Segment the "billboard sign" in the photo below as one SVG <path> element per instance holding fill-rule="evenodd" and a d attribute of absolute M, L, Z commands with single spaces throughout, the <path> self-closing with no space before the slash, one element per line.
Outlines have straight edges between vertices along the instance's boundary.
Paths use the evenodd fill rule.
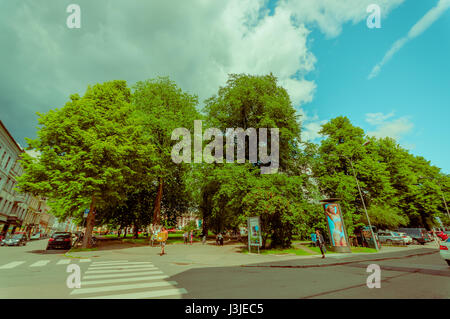
<path fill-rule="evenodd" d="M 330 238 L 331 244 L 334 251 L 339 252 L 351 252 L 346 231 L 342 214 L 340 207 L 341 206 L 337 203 L 337 199 L 330 199 L 323 202 L 325 202 L 323 205 L 326 217 Z"/>
<path fill-rule="evenodd" d="M 248 220 L 248 237 L 249 253 L 251 250 L 251 246 L 255 246 L 258 247 L 258 254 L 259 252 L 259 247 L 261 247 L 262 243 L 261 229 L 260 225 L 260 221 L 259 217 L 249 217 Z"/>

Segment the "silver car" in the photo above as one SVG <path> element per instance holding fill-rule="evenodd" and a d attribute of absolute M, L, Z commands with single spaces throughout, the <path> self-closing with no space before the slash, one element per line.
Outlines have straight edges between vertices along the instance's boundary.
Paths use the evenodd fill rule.
<path fill-rule="evenodd" d="M 404 238 L 398 233 L 390 231 L 378 231 L 378 236 L 380 243 L 383 243 L 389 245 L 406 245 L 406 242 Z"/>

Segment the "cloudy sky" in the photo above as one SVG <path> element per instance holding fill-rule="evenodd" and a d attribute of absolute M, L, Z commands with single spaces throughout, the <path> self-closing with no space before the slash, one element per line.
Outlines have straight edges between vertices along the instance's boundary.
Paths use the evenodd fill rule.
<path fill-rule="evenodd" d="M 131 86 L 137 81 L 167 74 L 184 89 L 198 95 L 201 101 L 213 95 L 226 81 L 228 73 L 274 74 L 288 91 L 294 104 L 303 117 L 303 138 L 318 142 L 320 125 L 333 117 L 344 115 L 371 135 L 379 137 L 391 136 L 414 154 L 423 156 L 450 174 L 450 151 L 448 147 L 450 108 L 450 0 L 275 0 L 271 1 L 241 0 L 218 1 L 208 0 L 175 1 L 53 0 L 0 0 L 0 81 L 0 118 L 21 145 L 26 146 L 24 137 L 36 137 L 36 113 L 63 106 L 69 95 L 76 92 L 83 94 L 87 85 L 114 79 L 126 79 Z M 81 9 L 81 29 L 69 29 L 66 24 L 68 5 L 77 3 Z M 366 10 L 371 3 L 381 7 L 381 29 L 368 29 L 366 21 L 369 14 Z"/>

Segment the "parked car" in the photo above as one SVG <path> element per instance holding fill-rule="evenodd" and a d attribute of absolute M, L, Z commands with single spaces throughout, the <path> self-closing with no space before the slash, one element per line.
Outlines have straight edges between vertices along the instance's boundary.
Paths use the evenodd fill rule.
<path fill-rule="evenodd" d="M 36 233 L 30 236 L 30 240 L 36 240 L 41 239 L 41 233 Z"/>
<path fill-rule="evenodd" d="M 447 263 L 450 267 L 450 238 L 449 238 L 445 241 L 441 242 L 440 247 L 440 255 Z"/>
<path fill-rule="evenodd" d="M 50 238 L 48 242 L 48 244 L 46 250 L 54 249 L 58 248 L 69 249 L 72 247 L 72 233 L 70 232 L 55 232 Z"/>
<path fill-rule="evenodd" d="M 3 241 L 4 245 L 9 246 L 25 246 L 27 241 L 27 239 L 26 234 L 22 233 L 17 233 L 12 235 L 11 235 L 4 239 Z"/>
<path fill-rule="evenodd" d="M 404 239 L 398 233 L 390 231 L 379 231 L 378 234 L 378 238 L 381 243 L 384 243 L 390 245 L 396 244 L 399 245 L 405 245 L 406 243 Z"/>
<path fill-rule="evenodd" d="M 449 238 L 449 234 L 448 236 L 445 232 L 441 231 L 437 231 L 439 232 L 436 232 L 436 236 L 440 238 L 443 241 L 447 240 Z"/>
<path fill-rule="evenodd" d="M 427 231 L 423 228 L 399 228 L 397 232 L 401 232 L 405 233 L 411 237 L 413 241 L 413 244 L 420 244 L 424 245 L 425 243 L 429 241 L 429 239 L 427 235 Z"/>
<path fill-rule="evenodd" d="M 403 232 L 398 232 L 398 233 L 404 240 L 406 245 L 412 244 L 413 240 L 412 237 Z"/>

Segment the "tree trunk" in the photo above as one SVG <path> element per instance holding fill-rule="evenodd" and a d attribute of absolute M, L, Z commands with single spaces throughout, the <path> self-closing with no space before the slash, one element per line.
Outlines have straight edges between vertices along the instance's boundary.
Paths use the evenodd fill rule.
<path fill-rule="evenodd" d="M 123 238 L 126 238 L 128 230 L 128 227 L 125 227 L 124 234 Z"/>
<path fill-rule="evenodd" d="M 153 224 L 156 225 L 160 225 L 160 219 L 161 207 L 161 203 L 163 192 L 163 180 L 161 176 L 159 179 L 159 183 L 157 195 L 155 201 L 153 216 Z"/>
<path fill-rule="evenodd" d="M 92 198 L 89 212 L 86 221 L 86 230 L 83 238 L 83 242 L 82 247 L 85 248 L 89 248 L 91 242 L 92 232 L 95 222 L 95 197 L 96 196 L 92 195 Z"/>

